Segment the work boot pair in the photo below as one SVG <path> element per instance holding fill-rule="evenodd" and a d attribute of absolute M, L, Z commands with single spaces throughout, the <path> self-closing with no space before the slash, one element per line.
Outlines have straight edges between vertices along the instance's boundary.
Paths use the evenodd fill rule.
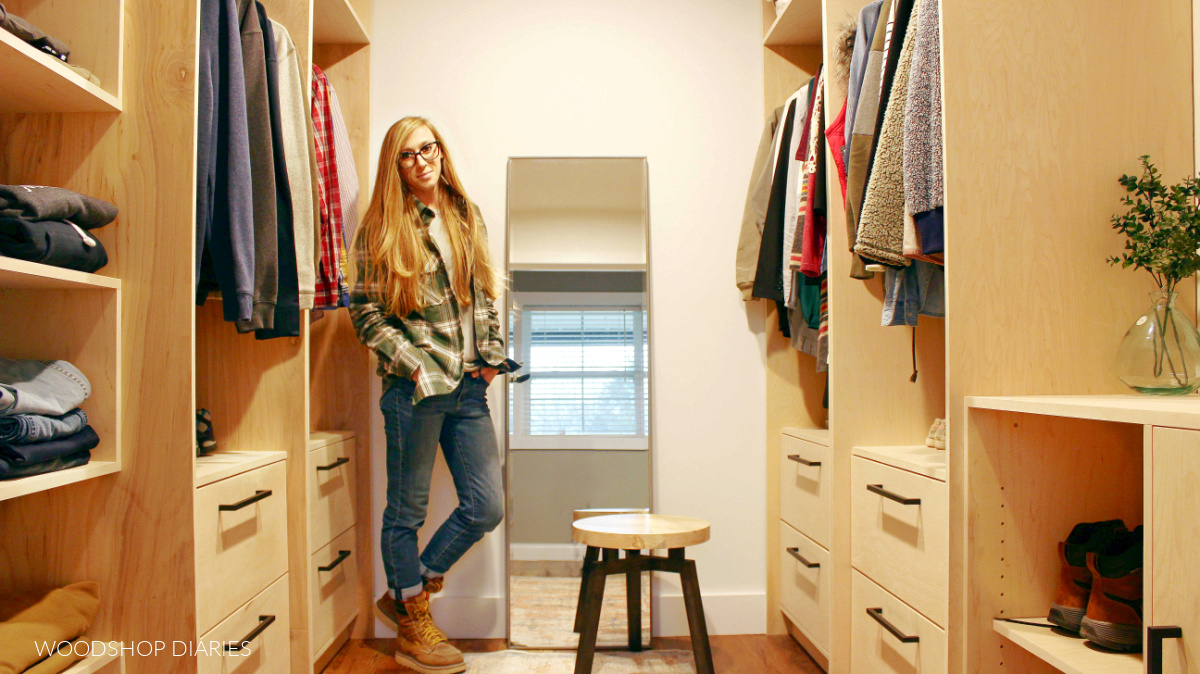
<path fill-rule="evenodd" d="M 442 590 L 442 577 L 430 579 L 425 579 L 423 591 L 415 597 L 399 602 L 395 601 L 390 592 L 379 599 L 376 605 L 376 615 L 397 631 L 394 658 L 398 664 L 423 674 L 455 674 L 466 671 L 462 652 L 449 643 L 446 635 L 433 623 L 429 605 L 429 593 Z"/>
<path fill-rule="evenodd" d="M 1142 644 L 1143 554 L 1143 531 L 1141 526 L 1129 531 L 1121 520 L 1076 524 L 1066 541 L 1058 543 L 1061 569 L 1057 593 L 1048 617 L 1050 622 L 1070 632 L 1079 633 L 1088 640 L 1104 648 L 1129 652 L 1140 651 Z"/>

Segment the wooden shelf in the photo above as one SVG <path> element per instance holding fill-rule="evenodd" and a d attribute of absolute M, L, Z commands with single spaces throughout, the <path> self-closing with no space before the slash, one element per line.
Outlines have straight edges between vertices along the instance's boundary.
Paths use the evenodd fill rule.
<path fill-rule="evenodd" d="M 287 453 L 282 451 L 218 451 L 206 456 L 195 458 L 194 487 L 198 488 L 231 477 L 286 459 Z"/>
<path fill-rule="evenodd" d="M 831 442 L 831 435 L 829 429 L 817 429 L 798 427 L 784 427 L 781 432 L 787 435 L 825 446 L 830 446 Z"/>
<path fill-rule="evenodd" d="M 121 468 L 119 461 L 92 461 L 85 465 L 45 474 L 21 478 L 0 481 L 0 501 L 6 500 L 44 491 L 118 472 Z"/>
<path fill-rule="evenodd" d="M 966 407 L 975 408 L 1146 425 L 1200 428 L 1200 396 L 1161 397 L 1140 395 L 1113 395 L 1109 396 L 1026 396 L 992 397 L 972 396 L 966 397 Z"/>
<path fill-rule="evenodd" d="M 367 31 L 348 0 L 315 0 L 313 8 L 313 44 L 369 44 L 370 40 Z"/>
<path fill-rule="evenodd" d="M 764 39 L 764 46 L 820 46 L 822 42 L 822 27 L 823 17 L 821 0 L 792 0 L 781 15 L 777 17 Z"/>
<path fill-rule="evenodd" d="M 948 473 L 948 457 L 946 451 L 919 445 L 912 446 L 874 446 L 854 447 L 852 454 L 944 482 L 946 482 Z"/>
<path fill-rule="evenodd" d="M 108 642 L 103 654 L 92 655 L 77 662 L 69 668 L 64 670 L 62 674 L 94 674 L 100 671 L 110 664 L 124 659 L 121 653 L 122 642 Z"/>
<path fill-rule="evenodd" d="M 64 64 L 34 48 L 7 31 L 0 29 L 0 82 L 4 82 L 4 93 L 0 98 L 0 112 L 121 112 L 121 103 L 116 97 L 76 73 Z"/>
<path fill-rule="evenodd" d="M 1057 669 L 1068 674 L 1140 674 L 1145 670 L 1141 654 L 1116 653 L 1097 649 L 1084 639 L 1065 635 L 1060 631 L 996 620 L 993 624 L 995 631 Z M 1030 618 L 1029 622 L 1048 624 L 1043 618 Z"/>
<path fill-rule="evenodd" d="M 315 431 L 310 434 L 307 449 L 311 451 L 324 447 L 346 441 L 355 437 L 354 431 Z"/>
<path fill-rule="evenodd" d="M 0 290 L 18 289 L 23 290 L 68 289 L 118 289 L 122 286 L 120 279 L 103 276 L 0 256 Z"/>

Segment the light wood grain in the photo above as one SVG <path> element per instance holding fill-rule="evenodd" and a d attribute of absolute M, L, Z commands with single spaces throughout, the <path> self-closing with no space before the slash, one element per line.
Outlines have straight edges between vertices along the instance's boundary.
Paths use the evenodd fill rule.
<path fill-rule="evenodd" d="M 994 629 L 992 619 L 1045 614 L 1054 595 L 1060 564 L 1057 547 L 1077 523 L 1119 518 L 1130 528 L 1142 521 L 1143 438 L 1141 426 L 976 409 L 967 411 L 965 469 L 970 500 L 965 567 L 969 621 L 964 625 L 965 669 L 951 669 L 989 674 L 1010 671 L 1037 673 L 1055 671 L 1039 659 L 1019 649 L 1003 648 L 1004 642 Z"/>
<path fill-rule="evenodd" d="M 86 273 L 7 257 L 0 257 L 0 290 L 83 289 L 119 289 L 122 281 L 112 277 Z"/>
<path fill-rule="evenodd" d="M 831 607 L 830 602 L 832 577 L 829 552 L 817 543 L 785 523 L 780 521 L 779 527 L 781 547 L 778 554 L 781 571 L 781 607 L 798 628 L 802 630 L 821 655 L 827 658 L 830 638 Z M 820 566 L 810 568 L 801 563 L 788 552 L 788 548 L 797 548 L 797 552 L 806 560 Z"/>
<path fill-rule="evenodd" d="M 613 509 L 615 508 L 595 508 L 593 509 L 577 509 L 572 512 L 573 521 L 589 517 L 603 516 L 617 514 L 649 514 L 649 508 Z"/>
<path fill-rule="evenodd" d="M 122 642 L 98 642 L 96 650 L 92 651 L 89 643 L 89 652 L 95 653 L 75 663 L 61 674 L 95 674 L 99 673 L 116 674 L 123 672 L 123 657 L 121 653 Z M 84 652 L 81 645 L 79 652 Z M 86 634 L 83 638 L 87 638 Z"/>
<path fill-rule="evenodd" d="M 822 27 L 823 9 L 821 0 L 792 0 L 781 14 L 776 18 L 764 39 L 764 45 L 769 47 L 778 46 L 820 46 L 822 41 Z"/>
<path fill-rule="evenodd" d="M 1088 646 L 1090 642 L 1079 637 L 1069 636 L 1052 629 L 1044 616 L 1022 619 L 1031 622 L 1038 622 L 1048 627 L 1038 627 L 994 620 L 994 628 L 996 632 L 1065 674 L 1141 674 L 1144 670 L 1144 663 L 1140 654 L 1128 654 L 1102 651 Z"/>
<path fill-rule="evenodd" d="M 821 652 L 821 651 L 796 624 L 784 609 L 783 618 L 786 634 L 804 651 L 804 655 L 813 662 L 813 666 L 819 668 L 820 672 L 829 672 L 829 657 Z M 781 638 L 781 635 L 770 635 L 770 638 Z"/>
<path fill-rule="evenodd" d="M 123 83 L 125 0 L 90 0 L 83 2 L 76 0 L 11 0 L 5 4 L 9 11 L 26 19 L 48 34 L 66 43 L 70 49 L 69 62 L 87 69 L 100 80 L 100 89 L 117 101 L 121 99 Z"/>
<path fill-rule="evenodd" d="M 0 501 L 21 497 L 119 472 L 121 468 L 120 463 L 116 461 L 93 460 L 86 465 L 46 474 L 11 480 L 0 481 Z"/>
<path fill-rule="evenodd" d="M 349 624 L 359 615 L 358 588 L 356 533 L 353 529 L 348 529 L 326 546 L 314 553 L 311 558 L 308 574 L 312 602 L 311 655 L 314 661 L 322 659 L 329 649 L 337 646 L 337 638 Z M 351 552 L 351 556 L 331 571 L 319 571 L 317 567 L 326 566 L 334 562 L 342 550 Z"/>
<path fill-rule="evenodd" d="M 1200 614 L 1196 601 L 1200 594 L 1200 581 L 1187 562 L 1200 545 L 1200 519 L 1191 505 L 1200 491 L 1200 431 L 1163 428 L 1154 428 L 1148 469 L 1151 474 L 1152 493 L 1147 495 L 1152 515 L 1147 544 L 1150 573 L 1145 594 L 1152 597 L 1146 619 L 1147 626 L 1177 626 L 1182 628 L 1183 638 L 1163 640 L 1163 672 L 1194 674 L 1200 673 Z"/>
<path fill-rule="evenodd" d="M 852 538 L 851 557 L 854 568 L 866 575 L 940 627 L 947 623 L 948 511 L 947 484 L 859 457 L 853 457 L 852 462 Z M 908 498 L 920 498 L 920 504 L 904 505 L 868 490 L 867 485 L 882 485 L 883 489 Z"/>
<path fill-rule="evenodd" d="M 195 464 L 195 484 L 197 488 L 274 463 L 285 460 L 288 455 L 284 452 L 253 452 L 220 451 L 201 457 L 197 457 Z"/>
<path fill-rule="evenodd" d="M 314 554 L 340 534 L 353 526 L 356 520 L 355 504 L 357 500 L 356 481 L 355 476 L 358 460 L 354 440 L 309 451 L 306 464 L 309 470 L 307 491 L 309 520 L 309 546 Z M 350 462 L 327 471 L 318 471 L 317 467 L 330 465 L 342 458 L 348 458 Z"/>
<path fill-rule="evenodd" d="M 312 451 L 326 446 L 341 443 L 354 437 L 353 431 L 315 431 L 310 434 L 309 438 L 308 451 Z"/>
<path fill-rule="evenodd" d="M 6 83 L 6 89 L 0 96 L 0 113 L 25 112 L 120 112 L 122 108 L 121 100 L 108 91 L 87 80 L 56 59 L 35 49 L 7 31 L 1 31 L 0 36 L 0 79 Z M 15 85 L 10 90 L 7 85 Z"/>
<path fill-rule="evenodd" d="M 854 571 L 850 612 L 852 625 L 850 635 L 852 646 L 848 671 L 878 674 L 943 674 L 947 673 L 946 635 L 944 631 L 858 571 Z M 881 608 L 883 617 L 904 634 L 918 636 L 920 641 L 913 643 L 902 643 L 866 613 L 866 608 Z"/>
<path fill-rule="evenodd" d="M 287 499 L 285 463 L 280 462 L 197 489 L 195 499 L 196 584 L 198 633 L 206 632 L 237 608 L 288 571 L 286 513 Z M 236 511 L 220 511 L 218 506 L 235 504 L 264 490 L 272 491 L 270 496 Z"/>
<path fill-rule="evenodd" d="M 367 26 L 359 17 L 354 7 L 349 0 L 313 0 L 313 10 L 315 18 L 313 40 L 315 44 L 366 44 L 370 42 Z"/>
<path fill-rule="evenodd" d="M 695 518 L 661 515 L 609 515 L 578 520 L 572 523 L 572 537 L 576 542 L 600 548 L 653 550 L 673 548 L 682 548 L 703 543 L 710 538 L 709 522 Z"/>
<path fill-rule="evenodd" d="M 1190 428 L 1200 427 L 1200 397 L 1193 396 L 1171 397 L 1161 397 L 1129 394 L 1125 395 L 1053 396 L 971 396 L 966 398 L 966 404 L 971 407 L 986 409 L 1144 425 L 1172 426 Z"/>
<path fill-rule="evenodd" d="M 209 653 L 200 655 L 198 673 L 203 674 L 223 674 L 236 671 L 240 674 L 274 674 L 289 671 L 290 646 L 289 641 L 290 627 L 288 605 L 288 580 L 283 576 L 247 602 L 219 624 L 200 637 Z M 275 621 L 248 645 L 249 654 L 242 652 L 224 654 L 221 647 L 226 644 L 239 642 L 260 624 L 262 616 L 274 616 Z"/>
<path fill-rule="evenodd" d="M 830 523 L 830 513 L 832 506 L 832 454 L 829 448 L 784 434 L 781 443 L 779 470 L 780 508 L 780 519 L 823 546 L 828 546 L 831 538 Z M 820 463 L 816 466 L 809 466 L 790 459 L 793 455 L 802 460 Z"/>
<path fill-rule="evenodd" d="M 852 454 L 943 482 L 947 479 L 948 465 L 947 452 L 922 445 L 900 446 L 855 447 Z"/>
<path fill-rule="evenodd" d="M 780 430 L 784 435 L 788 435 L 817 444 L 825 446 L 829 446 L 831 441 L 831 430 L 827 428 L 786 427 Z"/>

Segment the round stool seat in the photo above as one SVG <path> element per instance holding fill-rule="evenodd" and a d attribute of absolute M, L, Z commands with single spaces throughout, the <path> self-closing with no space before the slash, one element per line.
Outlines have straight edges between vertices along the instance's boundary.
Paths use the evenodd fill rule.
<path fill-rule="evenodd" d="M 648 514 L 621 514 L 590 517 L 574 521 L 572 527 L 573 541 L 597 548 L 630 550 L 686 548 L 707 541 L 711 535 L 709 522 L 696 518 Z"/>

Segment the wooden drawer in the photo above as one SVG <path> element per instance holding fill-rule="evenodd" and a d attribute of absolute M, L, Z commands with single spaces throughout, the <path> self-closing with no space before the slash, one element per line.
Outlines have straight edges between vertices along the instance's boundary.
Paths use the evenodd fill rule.
<path fill-rule="evenodd" d="M 828 549 L 831 535 L 830 527 L 831 477 L 832 473 L 829 460 L 830 448 L 783 434 L 781 438 L 780 467 L 780 517 L 794 528 Z"/>
<path fill-rule="evenodd" d="M 282 461 L 196 489 L 194 515 L 196 560 L 197 632 L 206 632 L 286 572 L 288 567 L 286 504 L 286 461 Z"/>
<path fill-rule="evenodd" d="M 355 473 L 357 460 L 354 441 L 351 440 L 319 448 L 308 453 L 307 461 L 308 473 L 308 495 L 310 531 L 310 553 L 314 553 L 328 544 L 339 534 L 354 524 L 356 519 L 355 504 Z"/>
<path fill-rule="evenodd" d="M 288 577 L 284 575 L 199 639 L 209 653 L 198 655 L 198 674 L 287 674 L 290 670 L 290 634 Z M 223 645 L 239 643 L 267 622 L 271 617 L 275 618 L 252 639 L 243 651 L 223 653 Z"/>
<path fill-rule="evenodd" d="M 782 607 L 815 646 L 828 658 L 831 613 L 830 604 L 832 570 L 829 552 L 784 522 L 780 522 L 780 599 Z"/>
<path fill-rule="evenodd" d="M 859 457 L 852 457 L 851 474 L 852 565 L 940 626 L 945 626 L 948 610 L 948 491 L 945 483 Z M 897 502 L 898 498 L 919 499 L 919 503 L 908 504 Z M 890 493 L 894 498 L 872 491 L 870 487 Z"/>
<path fill-rule="evenodd" d="M 312 556 L 309 574 L 311 604 L 313 657 L 319 656 L 358 613 L 358 562 L 355 536 L 357 531 L 352 527 Z M 333 569 L 320 570 L 336 564 Z"/>
<path fill-rule="evenodd" d="M 853 571 L 851 607 L 851 661 L 849 671 L 876 674 L 945 674 L 947 670 L 947 642 L 945 632 L 890 593 L 857 571 Z M 893 626 L 901 634 L 895 635 L 868 613 L 868 609 L 876 610 L 878 615 Z M 901 642 L 901 637 L 916 637 L 917 641 L 910 643 Z"/>

